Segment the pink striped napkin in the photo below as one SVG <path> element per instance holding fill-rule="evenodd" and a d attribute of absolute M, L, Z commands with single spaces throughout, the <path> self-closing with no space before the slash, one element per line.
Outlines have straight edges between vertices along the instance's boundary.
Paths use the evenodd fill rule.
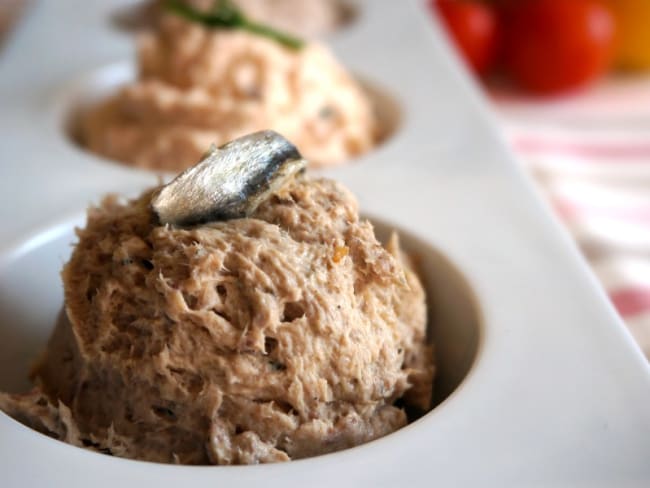
<path fill-rule="evenodd" d="M 570 124 L 536 124 L 514 119 L 505 114 L 505 129 L 514 147 L 541 187 L 548 200 L 590 262 L 593 270 L 607 291 L 613 303 L 646 356 L 650 359 L 650 131 L 625 129 L 614 129 L 582 124 L 572 128 Z"/>

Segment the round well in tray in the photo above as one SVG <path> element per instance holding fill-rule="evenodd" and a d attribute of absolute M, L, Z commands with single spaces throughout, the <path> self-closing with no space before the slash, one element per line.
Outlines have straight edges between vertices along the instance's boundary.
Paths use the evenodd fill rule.
<path fill-rule="evenodd" d="M 60 312 L 63 298 L 59 271 L 71 252 L 70 244 L 76 241 L 73 228 L 83 224 L 83 216 L 73 221 L 46 229 L 10 252 L 0 256 L 0 305 L 4 311 L 4 318 L 0 325 L 0 390 L 12 392 L 27 391 L 30 386 L 28 378 L 30 367 L 45 345 Z M 434 341 L 437 372 L 434 384 L 434 407 L 444 401 L 458 389 L 474 364 L 478 351 L 481 333 L 481 319 L 479 307 L 469 285 L 454 265 L 430 244 L 404 232 L 400 232 L 401 245 L 412 257 L 427 293 L 429 324 L 429 337 Z M 378 238 L 384 242 L 396 227 L 372 218 Z M 426 415 L 435 415 L 435 408 Z"/>
<path fill-rule="evenodd" d="M 108 65 L 82 76 L 64 88 L 58 109 L 61 117 L 62 132 L 75 146 L 89 153 L 82 139 L 80 127 L 80 120 L 85 112 L 112 95 L 135 78 L 134 66 L 127 62 L 122 62 Z M 357 158 L 365 157 L 396 134 L 401 124 L 401 112 L 399 103 L 396 98 L 379 85 L 364 78 L 357 77 L 358 81 L 370 99 L 378 122 L 377 140 L 373 149 Z M 106 159 L 91 152 L 94 156 L 103 160 L 125 164 L 119 161 Z M 343 164 L 354 163 L 355 157 Z"/>

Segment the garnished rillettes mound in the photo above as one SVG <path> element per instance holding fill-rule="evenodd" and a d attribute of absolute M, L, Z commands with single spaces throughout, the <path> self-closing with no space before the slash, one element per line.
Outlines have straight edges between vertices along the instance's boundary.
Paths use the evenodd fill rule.
<path fill-rule="evenodd" d="M 124 204 L 111 196 L 89 211 L 87 226 L 78 231 L 79 241 L 63 271 L 66 309 L 35 372 L 37 390 L 26 396 L 0 395 L 0 406 L 9 413 L 44 432 L 74 444 L 133 459 L 190 464 L 241 464 L 291 460 L 339 450 L 383 436 L 407 424 L 403 404 L 423 410 L 430 408 L 433 369 L 432 348 L 425 342 L 426 316 L 424 290 L 402 255 L 395 236 L 384 249 L 375 237 L 371 224 L 359 219 L 356 201 L 346 189 L 330 180 L 300 176 L 262 203 L 251 217 L 182 228 L 159 224 L 149 205 L 151 192 Z"/>

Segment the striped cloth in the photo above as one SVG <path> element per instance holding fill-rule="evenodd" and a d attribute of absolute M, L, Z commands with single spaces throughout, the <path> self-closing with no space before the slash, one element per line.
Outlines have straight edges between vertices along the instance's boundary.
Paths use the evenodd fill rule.
<path fill-rule="evenodd" d="M 614 131 L 602 128 L 576 129 L 542 127 L 506 122 L 506 132 L 520 158 L 532 173 L 552 206 L 580 247 L 608 293 L 613 303 L 646 356 L 650 359 L 650 134 L 626 130 Z"/>

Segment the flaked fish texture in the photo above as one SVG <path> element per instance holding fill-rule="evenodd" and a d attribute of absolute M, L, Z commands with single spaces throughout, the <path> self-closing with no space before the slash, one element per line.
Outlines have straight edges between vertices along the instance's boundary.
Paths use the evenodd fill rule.
<path fill-rule="evenodd" d="M 268 130 L 253 133 L 234 140 L 218 148 L 213 145 L 205 157 L 199 163 L 183 172 L 153 195 L 151 205 L 161 224 L 169 224 L 179 226 L 186 226 L 215 221 L 246 217 L 254 212 L 257 207 L 273 193 L 277 191 L 306 167 L 306 162 L 293 144 L 276 132 Z"/>

